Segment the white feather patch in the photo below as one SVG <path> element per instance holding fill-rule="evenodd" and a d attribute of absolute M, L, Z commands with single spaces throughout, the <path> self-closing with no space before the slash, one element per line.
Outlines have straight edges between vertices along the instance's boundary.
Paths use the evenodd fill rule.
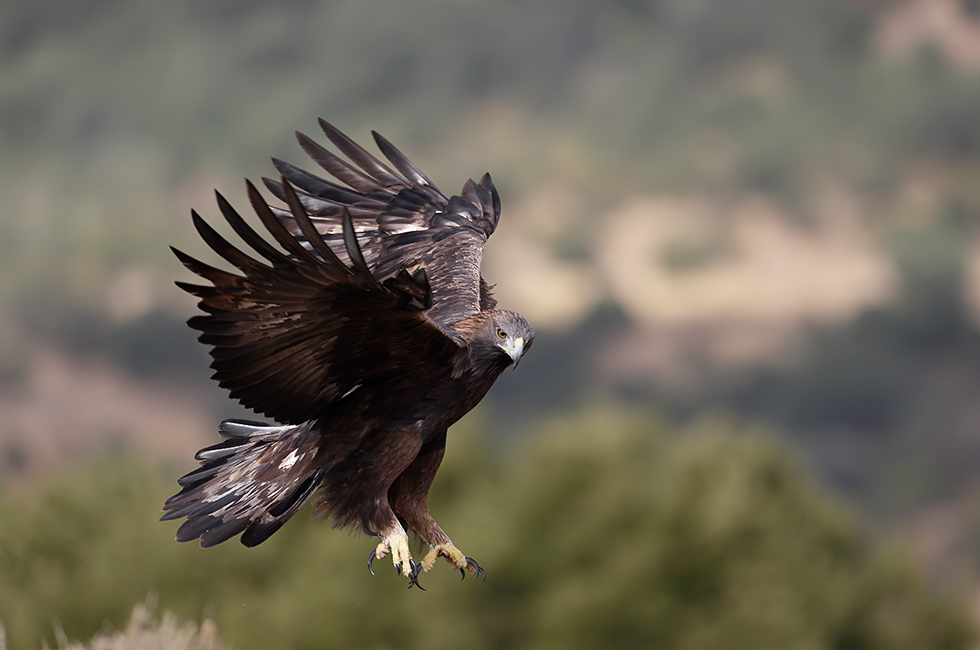
<path fill-rule="evenodd" d="M 291 468 L 297 461 L 299 457 L 296 450 L 292 450 L 288 456 L 282 460 L 278 466 L 280 470 L 287 470 Z"/>

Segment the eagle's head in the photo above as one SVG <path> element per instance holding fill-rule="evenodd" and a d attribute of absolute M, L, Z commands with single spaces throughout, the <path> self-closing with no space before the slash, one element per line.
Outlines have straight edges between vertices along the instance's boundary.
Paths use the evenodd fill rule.
<path fill-rule="evenodd" d="M 493 317 L 490 322 L 492 335 L 495 346 L 505 354 L 516 368 L 523 355 L 531 347 L 535 335 L 533 327 L 518 313 L 505 310 L 493 311 Z"/>

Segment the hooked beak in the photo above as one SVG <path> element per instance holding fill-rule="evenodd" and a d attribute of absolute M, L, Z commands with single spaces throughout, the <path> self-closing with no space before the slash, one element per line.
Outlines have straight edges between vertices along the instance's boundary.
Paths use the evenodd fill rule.
<path fill-rule="evenodd" d="M 513 362 L 513 367 L 516 368 L 524 352 L 524 340 L 522 337 L 518 337 L 513 340 L 511 345 L 504 347 L 505 352 L 509 355 Z"/>

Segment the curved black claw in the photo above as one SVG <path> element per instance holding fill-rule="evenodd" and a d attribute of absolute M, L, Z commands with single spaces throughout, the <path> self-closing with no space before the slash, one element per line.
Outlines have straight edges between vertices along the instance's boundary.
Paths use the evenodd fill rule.
<path fill-rule="evenodd" d="M 482 574 L 484 583 L 486 579 L 486 573 L 484 569 L 472 558 L 467 556 L 465 559 L 467 563 L 467 567 L 472 566 L 475 570 L 474 580 Z M 462 577 L 461 579 L 465 579 L 466 573 L 466 568 L 460 568 L 460 570 Z"/>
<path fill-rule="evenodd" d="M 376 557 L 377 551 L 376 550 L 372 550 L 367 561 L 368 568 L 371 575 L 375 575 L 373 571 L 372 565 L 373 561 Z"/>
<path fill-rule="evenodd" d="M 408 589 L 414 586 L 423 591 L 427 591 L 418 583 L 418 577 L 422 570 L 422 566 L 421 563 L 416 563 L 413 559 L 409 559 L 411 570 L 408 576 L 409 580 Z"/>

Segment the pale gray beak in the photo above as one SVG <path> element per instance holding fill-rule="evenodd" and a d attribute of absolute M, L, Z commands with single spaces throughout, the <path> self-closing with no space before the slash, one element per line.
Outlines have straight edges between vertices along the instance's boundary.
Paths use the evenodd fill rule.
<path fill-rule="evenodd" d="M 508 345 L 502 346 L 505 351 L 512 359 L 514 368 L 516 368 L 524 352 L 524 339 L 521 337 L 517 337 Z"/>

